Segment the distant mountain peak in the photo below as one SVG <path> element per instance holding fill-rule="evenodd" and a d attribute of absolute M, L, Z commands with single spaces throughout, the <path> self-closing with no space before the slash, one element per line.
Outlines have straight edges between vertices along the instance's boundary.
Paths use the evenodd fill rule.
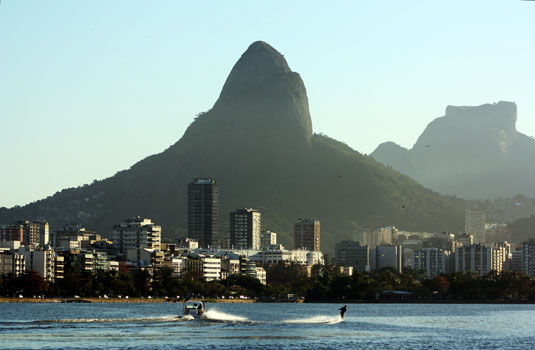
<path fill-rule="evenodd" d="M 475 122 L 481 123 L 480 127 L 490 127 L 502 129 L 505 131 L 512 133 L 516 132 L 517 110 L 516 103 L 504 101 L 490 104 L 485 104 L 478 106 L 447 106 L 446 111 L 445 118 L 471 119 Z"/>
<path fill-rule="evenodd" d="M 532 196 L 535 192 L 535 166 L 532 160 L 535 156 L 535 141 L 516 130 L 517 108 L 516 103 L 502 101 L 476 106 L 447 106 L 445 115 L 430 122 L 411 150 L 407 150 L 391 143 L 383 143 L 371 154 L 375 159 L 391 166 L 395 169 L 412 177 L 424 185 L 443 194 L 453 194 L 468 199 L 478 198 L 483 199 L 513 196 L 519 194 Z"/>
<path fill-rule="evenodd" d="M 254 86 L 268 78 L 279 74 L 290 73 L 291 70 L 282 54 L 265 42 L 261 41 L 256 41 L 250 45 L 248 49 L 244 52 L 231 71 L 225 83 L 219 99 L 234 95 Z"/>

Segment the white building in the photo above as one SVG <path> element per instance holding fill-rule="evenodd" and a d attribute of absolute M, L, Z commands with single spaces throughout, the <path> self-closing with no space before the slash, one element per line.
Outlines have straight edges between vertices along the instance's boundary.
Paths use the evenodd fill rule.
<path fill-rule="evenodd" d="M 275 264 L 279 262 L 291 262 L 303 265 L 324 265 L 324 258 L 323 253 L 319 251 L 301 250 L 264 250 L 266 251 L 259 250 L 245 249 L 241 250 L 237 249 L 232 249 L 227 251 L 240 256 L 243 256 L 254 262 L 265 264 Z"/>
<path fill-rule="evenodd" d="M 133 248 L 138 248 L 161 249 L 161 227 L 152 222 L 150 219 L 141 219 L 139 216 L 134 218 L 128 219 L 118 225 L 113 226 L 113 241 L 116 248 L 123 253 L 128 249 Z"/>
<path fill-rule="evenodd" d="M 202 258 L 202 270 L 203 276 L 206 281 L 218 280 L 221 279 L 221 259 L 217 257 L 210 256 L 206 256 Z"/>
<path fill-rule="evenodd" d="M 142 248 L 128 248 L 127 251 L 127 261 L 131 264 L 137 267 L 156 267 L 164 265 L 164 253 L 156 249 Z"/>
<path fill-rule="evenodd" d="M 182 238 L 184 239 L 179 239 L 177 240 L 177 244 L 179 248 L 184 248 L 193 250 L 194 249 L 198 249 L 199 247 L 198 241 L 194 239 L 188 238 Z"/>
<path fill-rule="evenodd" d="M 505 262 L 506 253 L 505 252 L 507 248 L 495 246 L 488 246 L 480 244 L 473 244 L 475 245 L 465 246 L 458 248 L 455 253 L 455 272 L 472 272 L 481 276 L 487 275 L 491 271 L 501 272 L 503 270 L 503 266 Z"/>
<path fill-rule="evenodd" d="M 32 270 L 38 272 L 41 277 L 53 283 L 55 279 L 55 262 L 56 262 L 54 250 L 50 247 L 45 250 L 36 250 L 26 249 L 22 248 L 18 251 L 24 256 L 25 264 L 25 268 L 28 272 Z"/>
<path fill-rule="evenodd" d="M 265 269 L 261 267 L 256 267 L 256 278 L 264 285 L 268 284 L 267 283 L 267 275 Z"/>

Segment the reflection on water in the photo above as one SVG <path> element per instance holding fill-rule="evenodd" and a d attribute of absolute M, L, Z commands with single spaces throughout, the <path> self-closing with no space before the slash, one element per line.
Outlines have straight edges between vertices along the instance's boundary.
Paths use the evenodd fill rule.
<path fill-rule="evenodd" d="M 73 349 L 120 349 L 129 348 L 172 349 L 185 347 L 194 349 L 228 347 L 239 348 L 302 348 L 313 349 L 344 348 L 413 348 L 417 349 L 516 348 L 530 348 L 535 342 L 535 305 L 483 305 L 357 304 L 349 305 L 345 319 L 341 320 L 338 314 L 338 304 L 209 304 L 205 321 L 179 317 L 181 304 L 2 304 L 0 310 L 0 349 L 43 349 L 50 348 Z"/>

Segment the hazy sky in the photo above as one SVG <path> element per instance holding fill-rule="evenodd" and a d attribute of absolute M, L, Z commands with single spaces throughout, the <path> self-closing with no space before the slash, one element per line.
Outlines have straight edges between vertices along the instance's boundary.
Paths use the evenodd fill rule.
<path fill-rule="evenodd" d="M 504 100 L 518 104 L 518 131 L 535 136 L 535 3 L 516 0 L 402 1 L 332 1 L 268 1 L 80 1 L 2 0 L 0 4 L 0 119 L 1 143 L 0 206 L 22 205 L 50 195 L 66 187 L 74 187 L 113 175 L 149 155 L 161 152 L 180 138 L 196 114 L 212 107 L 232 66 L 252 42 L 263 39 L 284 54 L 292 70 L 301 74 L 307 88 L 314 131 L 321 132 L 346 143 L 362 153 L 371 153 L 379 143 L 390 140 L 410 148 L 428 123 L 443 114 L 447 105 L 476 105 Z"/>

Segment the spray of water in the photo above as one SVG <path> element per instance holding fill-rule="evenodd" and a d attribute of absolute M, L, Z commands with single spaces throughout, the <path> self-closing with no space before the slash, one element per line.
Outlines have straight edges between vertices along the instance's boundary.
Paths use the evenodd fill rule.
<path fill-rule="evenodd" d="M 249 320 L 245 317 L 229 314 L 212 309 L 209 309 L 204 313 L 203 318 L 209 320 L 227 322 L 245 322 Z"/>
<path fill-rule="evenodd" d="M 61 319 L 47 320 L 33 321 L 36 323 L 118 323 L 141 322 L 163 322 L 186 321 L 192 319 L 192 316 L 178 317 L 172 314 L 167 316 L 150 317 L 138 318 L 98 318 L 74 319 Z"/>
<path fill-rule="evenodd" d="M 287 320 L 283 321 L 284 323 L 301 324 L 336 324 L 344 321 L 341 317 L 321 316 L 315 316 L 313 317 L 298 319 Z"/>

